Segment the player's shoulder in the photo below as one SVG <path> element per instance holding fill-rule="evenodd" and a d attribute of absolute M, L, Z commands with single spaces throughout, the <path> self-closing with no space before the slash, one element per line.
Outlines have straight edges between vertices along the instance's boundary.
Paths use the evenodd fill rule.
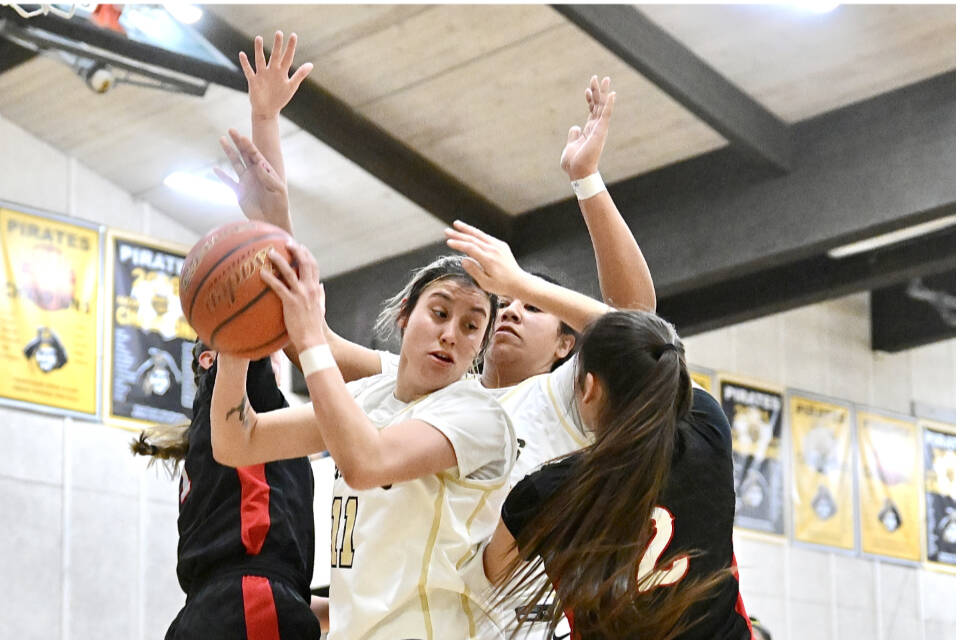
<path fill-rule="evenodd" d="M 709 393 L 700 387 L 694 387 L 690 411 L 684 418 L 685 422 L 693 428 L 693 430 L 715 446 L 725 449 L 731 447 L 731 428 L 728 420 L 719 402 Z"/>

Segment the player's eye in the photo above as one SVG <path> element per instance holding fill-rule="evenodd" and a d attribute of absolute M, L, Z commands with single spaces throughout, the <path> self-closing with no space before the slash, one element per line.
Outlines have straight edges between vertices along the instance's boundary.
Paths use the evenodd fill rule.
<path fill-rule="evenodd" d="M 525 304 L 524 307 L 526 311 L 533 313 L 539 313 L 543 310 L 531 304 Z"/>
<path fill-rule="evenodd" d="M 446 319 L 447 317 L 447 313 L 445 309 L 440 308 L 436 308 L 432 310 L 434 314 L 438 319 Z"/>

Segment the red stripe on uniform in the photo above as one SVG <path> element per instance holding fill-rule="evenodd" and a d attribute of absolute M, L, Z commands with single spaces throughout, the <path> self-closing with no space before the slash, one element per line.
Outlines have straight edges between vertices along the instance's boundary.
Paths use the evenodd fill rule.
<path fill-rule="evenodd" d="M 257 576 L 242 576 L 242 588 L 246 636 L 247 640 L 280 640 L 280 636 L 276 609 L 270 584 L 268 578 Z"/>
<path fill-rule="evenodd" d="M 746 610 L 738 587 L 738 594 L 737 603 L 735 609 L 736 611 L 744 620 L 750 633 L 750 637 L 753 638 L 753 631 L 751 622 Z M 731 564 L 734 576 L 739 584 L 739 573 L 737 561 L 734 553 L 732 556 L 732 562 Z"/>
<path fill-rule="evenodd" d="M 270 498 L 270 488 L 265 477 L 265 469 L 264 464 L 236 468 L 241 486 L 241 538 L 248 555 L 255 555 L 259 554 L 266 539 L 270 526 L 269 504 Z"/>

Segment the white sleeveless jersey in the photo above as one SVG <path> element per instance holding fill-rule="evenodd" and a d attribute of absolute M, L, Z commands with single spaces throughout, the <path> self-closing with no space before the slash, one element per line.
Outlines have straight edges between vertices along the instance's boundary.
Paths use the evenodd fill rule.
<path fill-rule="evenodd" d="M 578 358 L 574 356 L 554 371 L 532 377 L 512 387 L 485 390 L 501 404 L 510 418 L 518 440 L 518 457 L 511 473 L 509 484 L 493 494 L 484 506 L 484 519 L 490 518 L 495 524 L 500 518 L 500 509 L 511 487 L 544 463 L 582 448 L 590 444 L 592 436 L 585 430 L 576 405 L 574 388 Z M 526 603 L 519 597 L 515 602 L 507 604 L 484 620 L 479 634 L 479 638 L 499 638 L 501 633 L 509 638 L 517 621 L 516 608 Z M 530 640 L 544 638 L 546 624 L 528 623 L 524 624 L 515 637 Z M 400 357 L 386 352 L 380 352 L 382 372 L 395 375 Z M 470 573 L 474 584 L 483 584 L 488 597 L 493 586 L 484 578 L 481 565 L 478 571 Z M 565 637 L 561 631 L 558 637 Z"/>
<path fill-rule="evenodd" d="M 502 498 L 516 454 L 516 439 L 508 415 L 475 380 L 462 380 L 418 400 L 407 404 L 395 399 L 396 370 L 348 384 L 351 393 L 374 425 L 381 429 L 406 420 L 423 420 L 441 431 L 452 444 L 459 464 L 441 473 L 364 491 L 354 490 L 335 472 L 331 518 L 330 640 L 439 640 L 476 638 L 484 617 L 485 584 L 482 578 L 482 544 L 491 536 L 500 515 L 488 505 L 495 493 Z"/>

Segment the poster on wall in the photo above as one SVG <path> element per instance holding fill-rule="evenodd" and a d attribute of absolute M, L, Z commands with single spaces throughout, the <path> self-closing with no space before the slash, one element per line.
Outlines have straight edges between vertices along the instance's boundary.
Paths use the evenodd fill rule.
<path fill-rule="evenodd" d="M 778 535 L 784 534 L 783 503 L 783 470 L 780 449 L 783 401 L 781 393 L 771 388 L 742 382 L 734 378 L 720 376 L 719 381 L 721 405 L 731 425 L 733 445 L 734 479 L 736 498 L 735 526 Z"/>
<path fill-rule="evenodd" d="M 110 293 L 110 317 L 107 323 L 107 363 L 104 388 L 105 418 L 107 422 L 136 428 L 155 423 L 171 424 L 191 419 L 194 390 L 192 370 L 192 347 L 197 335 L 183 317 L 179 296 L 179 275 L 188 249 L 160 243 L 145 238 L 110 231 L 107 237 L 108 289 Z"/>
<path fill-rule="evenodd" d="M 98 383 L 100 373 L 99 288 L 101 261 L 100 227 L 58 216 L 29 211 L 20 206 L 0 204 L 0 251 L 3 261 L 4 294 L 0 303 L 0 352 L 3 374 L 0 378 L 0 396 L 11 404 L 35 407 L 44 411 L 91 419 L 98 419 Z"/>
<path fill-rule="evenodd" d="M 921 422 L 924 469 L 924 498 L 926 513 L 926 561 L 956 567 L 956 471 L 957 465 L 955 428 L 938 423 Z"/>
<path fill-rule="evenodd" d="M 862 552 L 913 561 L 921 561 L 920 510 L 920 478 L 917 428 L 913 422 L 871 413 L 857 412 L 859 462 L 858 467 L 860 523 Z"/>
<path fill-rule="evenodd" d="M 691 380 L 712 395 L 714 390 L 713 387 L 713 378 L 712 374 L 703 370 L 697 370 L 688 368 Z"/>
<path fill-rule="evenodd" d="M 854 526 L 853 459 L 851 428 L 851 409 L 846 406 L 799 395 L 790 395 L 789 400 L 789 420 L 792 448 L 792 483 L 791 500 L 793 537 L 798 541 L 850 550 L 855 548 Z"/>

